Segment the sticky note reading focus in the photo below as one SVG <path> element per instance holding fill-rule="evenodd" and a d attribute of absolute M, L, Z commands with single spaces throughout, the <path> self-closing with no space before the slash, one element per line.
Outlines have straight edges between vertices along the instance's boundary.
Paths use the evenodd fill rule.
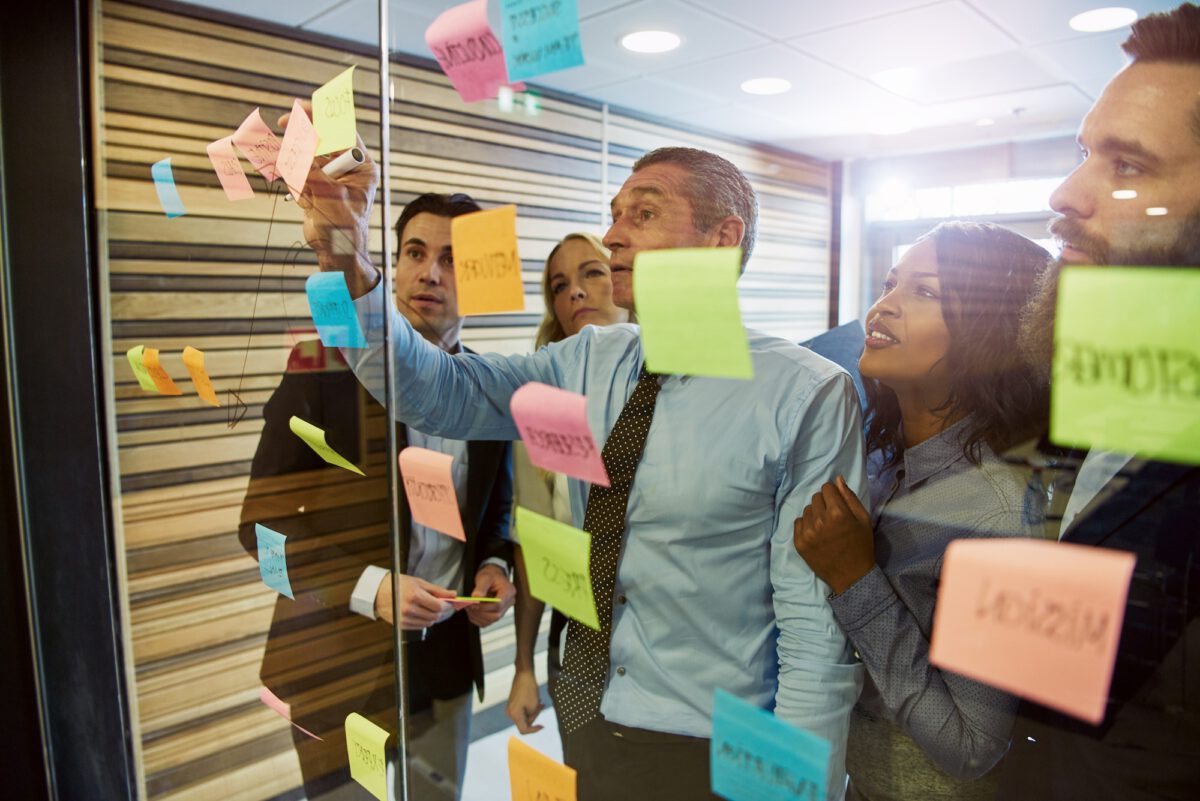
<path fill-rule="evenodd" d="M 508 758 L 512 801 L 573 801 L 577 798 L 576 789 L 576 771 L 554 760 L 516 738 L 510 736 L 508 743 Z"/>
<path fill-rule="evenodd" d="M 425 40 L 436 60 L 464 102 L 473 102 L 495 97 L 500 87 L 508 84 L 503 49 L 487 23 L 486 0 L 472 0 L 447 10 L 437 17 L 425 32 Z"/>
<path fill-rule="evenodd" d="M 151 169 L 152 176 L 160 204 L 167 218 L 173 218 L 185 215 L 186 210 L 179 195 L 174 179 L 170 156 L 154 164 Z"/>
<path fill-rule="evenodd" d="M 399 455 L 399 465 L 413 520 L 418 523 L 465 542 L 465 535 L 452 475 L 453 456 L 417 447 L 406 447 Z"/>
<path fill-rule="evenodd" d="M 274 181 L 277 176 L 276 166 L 281 142 L 263 120 L 258 107 L 246 117 L 232 137 L 232 141 L 257 171 L 268 181 Z"/>
<path fill-rule="evenodd" d="M 260 690 L 260 699 L 263 703 L 289 722 L 297 729 L 309 736 L 315 739 L 323 741 L 323 738 L 300 726 L 293 721 L 291 715 L 290 705 L 280 699 L 268 688 L 264 686 Z"/>
<path fill-rule="evenodd" d="M 596 630 L 600 628 L 590 576 L 590 534 L 519 506 L 516 511 L 517 531 L 527 570 L 530 590 L 533 595 L 580 622 Z"/>
<path fill-rule="evenodd" d="M 1065 268 L 1060 279 L 1055 327 L 1050 436 L 1053 443 L 1082 448 L 1098 448 L 1167 461 L 1200 464 L 1200 343 L 1193 334 L 1200 304 L 1200 271 L 1194 269 L 1106 268 Z"/>
<path fill-rule="evenodd" d="M 635 258 L 633 277 L 635 296 L 647 367 L 654 372 L 745 379 L 754 377 L 746 332 L 741 321 L 736 288 L 741 256 L 740 248 L 660 250 L 641 252 Z"/>
<path fill-rule="evenodd" d="M 183 395 L 182 391 L 174 382 L 169 375 L 161 365 L 159 359 L 159 353 L 157 349 L 149 348 L 144 348 L 142 352 L 142 360 L 145 370 L 160 393 L 166 395 Z"/>
<path fill-rule="evenodd" d="M 344 273 L 333 271 L 313 273 L 306 281 L 305 287 L 311 313 L 322 343 L 328 347 L 366 348 L 367 344 L 345 281 Z"/>
<path fill-rule="evenodd" d="M 260 524 L 256 524 L 255 528 L 257 540 L 260 574 L 264 584 L 289 598 L 295 600 L 288 577 L 285 548 L 286 537 Z"/>
<path fill-rule="evenodd" d="M 144 365 L 144 346 L 139 346 L 127 350 L 127 358 L 135 376 L 142 390 L 157 392 L 158 388 Z"/>
<path fill-rule="evenodd" d="M 352 713 L 346 717 L 345 726 L 346 739 L 351 775 L 353 779 L 365 788 L 380 801 L 387 801 L 386 759 L 385 748 L 389 733 L 358 713 Z"/>
<path fill-rule="evenodd" d="M 524 289 L 521 273 L 521 263 L 517 247 L 516 206 L 509 206 L 457 216 L 451 220 L 452 245 L 460 315 L 481 314 L 524 310 Z"/>
<path fill-rule="evenodd" d="M 733 801 L 824 801 L 831 748 L 828 741 L 788 723 L 765 711 L 718 688 L 714 696 L 712 737 L 710 743 L 710 766 L 713 792 Z"/>
<path fill-rule="evenodd" d="M 575 0 L 501 0 L 501 27 L 508 79 L 516 81 L 584 64 L 580 40 L 579 19 Z"/>
<path fill-rule="evenodd" d="M 317 134 L 308 115 L 298 100 L 294 100 L 293 106 L 279 151 L 276 170 L 293 196 L 297 196 L 303 191 L 316 152 L 317 142 Z"/>
<path fill-rule="evenodd" d="M 351 66 L 318 89 L 312 94 L 313 124 L 318 136 L 316 155 L 321 155 L 350 148 L 356 144 L 356 120 L 353 91 L 354 66 Z"/>
<path fill-rule="evenodd" d="M 183 351 L 182 358 L 198 395 L 208 404 L 218 408 L 220 405 L 210 379 L 205 370 L 203 352 L 188 345 Z"/>
<path fill-rule="evenodd" d="M 293 415 L 289 422 L 290 429 L 315 451 L 323 460 L 332 465 L 340 467 L 360 475 L 366 475 L 356 466 L 347 460 L 326 444 L 324 430 Z"/>
<path fill-rule="evenodd" d="M 1136 558 L 1132 553 L 1059 542 L 1005 539 L 953 541 L 946 551 L 931 642 L 930 662 L 1098 725 L 1102 721 L 1124 616 L 1125 601 Z"/>
<path fill-rule="evenodd" d="M 253 198 L 254 192 L 243 170 L 233 146 L 233 137 L 229 136 L 210 143 L 206 148 L 208 155 L 227 197 L 231 201 L 235 201 Z"/>
<path fill-rule="evenodd" d="M 511 398 L 510 409 L 532 463 L 547 470 L 558 472 L 604 486 L 609 486 L 609 477 L 587 421 L 587 399 L 582 395 L 532 381 L 519 388 Z"/>

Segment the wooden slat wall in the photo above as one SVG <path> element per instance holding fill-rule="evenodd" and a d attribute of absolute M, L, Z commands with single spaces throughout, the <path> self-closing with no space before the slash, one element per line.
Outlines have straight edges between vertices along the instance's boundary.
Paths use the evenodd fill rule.
<path fill-rule="evenodd" d="M 175 8 L 107 1 L 101 5 L 99 123 L 101 228 L 107 257 L 117 438 L 132 656 L 147 797 L 185 801 L 268 799 L 300 784 L 287 725 L 257 701 L 262 649 L 275 601 L 235 536 L 266 401 L 277 385 L 298 331 L 312 330 L 302 284 L 316 262 L 301 245 L 301 214 L 253 177 L 257 198 L 234 204 L 226 200 L 205 154 L 205 144 L 230 132 L 255 105 L 269 122 L 349 64 L 357 64 L 355 87 L 360 131 L 369 148 L 378 149 L 380 117 L 376 62 L 356 44 L 340 48 L 182 14 Z M 528 312 L 470 319 L 464 337 L 477 350 L 527 351 L 542 310 L 539 283 L 542 260 L 561 236 L 578 229 L 602 233 L 606 203 L 642 151 L 667 144 L 686 144 L 720 152 L 745 170 L 760 192 L 762 212 L 757 250 L 741 288 L 748 325 L 797 340 L 822 329 L 826 314 L 830 175 L 824 163 L 691 132 L 613 111 L 605 129 L 602 106 L 544 92 L 538 115 L 500 111 L 495 102 L 464 105 L 436 68 L 395 62 L 391 125 L 393 210 L 423 191 L 466 191 L 483 204 L 517 203 Z M 227 427 L 227 409 L 210 409 L 195 396 L 178 355 L 186 344 L 202 349 L 222 402 L 237 388 L 248 412 L 236 428 Z M 164 365 L 186 391 L 180 398 L 140 391 L 123 354 L 138 343 L 161 349 Z M 188 215 L 168 221 L 160 212 L 148 166 L 169 155 Z M 376 451 L 366 459 L 370 481 L 348 483 L 343 504 L 364 503 L 384 494 L 385 455 Z M 367 439 L 382 438 L 383 420 L 368 425 Z M 382 225 L 374 220 L 374 242 L 379 248 Z M 330 581 L 347 580 L 330 567 Z"/>

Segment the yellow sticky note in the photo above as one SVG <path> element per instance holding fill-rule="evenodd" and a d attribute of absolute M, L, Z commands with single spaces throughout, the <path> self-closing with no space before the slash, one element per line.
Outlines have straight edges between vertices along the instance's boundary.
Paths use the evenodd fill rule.
<path fill-rule="evenodd" d="M 576 771 L 550 758 L 511 735 L 508 742 L 508 755 L 512 801 L 576 801 Z"/>
<path fill-rule="evenodd" d="M 183 352 L 182 357 L 198 395 L 208 404 L 215 407 L 220 406 L 210 379 L 205 370 L 203 352 L 188 345 Z"/>
<path fill-rule="evenodd" d="M 312 96 L 313 124 L 318 135 L 317 156 L 350 148 L 356 144 L 356 118 L 354 105 L 353 84 L 354 66 L 351 66 L 315 91 Z"/>
<path fill-rule="evenodd" d="M 157 349 L 149 348 L 144 348 L 142 354 L 144 368 L 160 393 L 166 395 L 183 395 L 182 391 L 174 382 L 159 362 L 159 353 Z"/>
<path fill-rule="evenodd" d="M 332 465 L 341 467 L 360 475 L 365 475 L 359 468 L 339 454 L 326 443 L 324 430 L 296 416 L 291 416 L 289 423 L 290 429 L 315 451 L 323 460 Z"/>
<path fill-rule="evenodd" d="M 345 720 L 346 741 L 351 774 L 352 778 L 381 801 L 387 801 L 386 759 L 385 748 L 389 733 L 368 719 L 357 713 L 350 713 Z"/>
<path fill-rule="evenodd" d="M 140 345 L 128 350 L 126 355 L 132 370 L 141 388 L 147 391 L 157 392 L 158 389 L 145 367 L 143 353 L 145 347 Z"/>
<path fill-rule="evenodd" d="M 747 336 L 741 318 L 736 287 L 741 259 L 741 248 L 698 248 L 645 251 L 636 255 L 633 272 L 634 294 L 647 366 L 653 372 L 744 379 L 752 379 L 753 371 Z"/>
<path fill-rule="evenodd" d="M 1070 267 L 1060 277 L 1055 325 L 1055 347 L 1051 388 L 1051 440 L 1057 444 L 1083 448 L 1098 448 L 1166 461 L 1200 464 L 1200 346 L 1193 334 L 1200 305 L 1200 270 L 1189 268 Z"/>
<path fill-rule="evenodd" d="M 454 217 L 451 223 L 452 245 L 460 315 L 524 311 L 525 303 L 516 230 L 516 206 L 510 205 Z"/>
<path fill-rule="evenodd" d="M 590 550 L 591 534 L 519 506 L 516 511 L 517 531 L 526 566 L 531 594 L 597 631 L 600 627 L 590 576 Z"/>

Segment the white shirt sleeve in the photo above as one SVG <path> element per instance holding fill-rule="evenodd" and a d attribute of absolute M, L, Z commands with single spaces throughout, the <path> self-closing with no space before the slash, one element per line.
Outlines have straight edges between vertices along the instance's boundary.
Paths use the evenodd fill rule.
<path fill-rule="evenodd" d="M 363 571 L 351 595 L 349 606 L 351 611 L 364 616 L 372 620 L 376 620 L 375 609 L 375 601 L 379 587 L 383 580 L 389 576 L 390 570 L 369 564 Z"/>

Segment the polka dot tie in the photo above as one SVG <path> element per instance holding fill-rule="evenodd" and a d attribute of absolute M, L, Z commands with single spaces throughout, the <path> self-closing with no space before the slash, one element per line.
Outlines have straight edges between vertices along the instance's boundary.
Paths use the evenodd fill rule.
<path fill-rule="evenodd" d="M 555 701 L 566 733 L 576 731 L 598 716 L 605 683 L 609 670 L 614 588 L 619 556 L 626 528 L 626 516 L 629 494 L 635 473 L 642 456 L 660 388 L 657 375 L 647 371 L 643 364 L 635 390 L 621 412 L 603 448 L 602 457 L 611 486 L 592 485 L 587 500 L 583 529 L 591 534 L 590 575 L 601 630 L 597 631 L 572 620 L 569 624 L 563 667 L 557 684 Z"/>

